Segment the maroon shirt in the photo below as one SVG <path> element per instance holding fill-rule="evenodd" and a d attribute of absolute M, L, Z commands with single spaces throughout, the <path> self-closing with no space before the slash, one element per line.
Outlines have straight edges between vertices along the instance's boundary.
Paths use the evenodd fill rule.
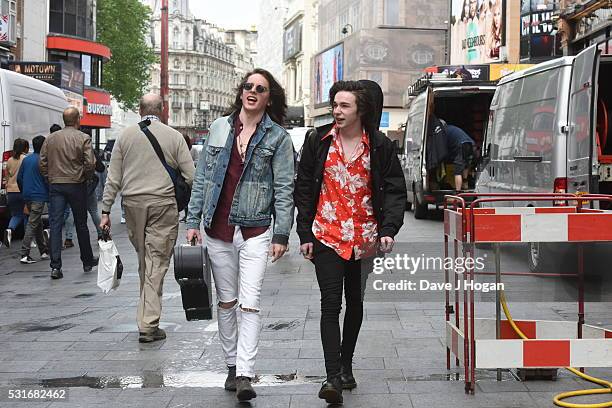
<path fill-rule="evenodd" d="M 221 240 L 232 244 L 235 226 L 229 225 L 229 219 L 230 211 L 237 185 L 243 172 L 244 166 L 239 153 L 237 140 L 243 128 L 243 126 L 237 113 L 234 122 L 234 140 L 224 181 L 217 204 L 217 207 L 211 223 L 211 227 L 205 229 L 207 235 L 215 239 Z M 268 227 L 264 226 L 262 227 L 240 227 L 242 235 L 245 240 L 262 234 L 267 231 Z"/>

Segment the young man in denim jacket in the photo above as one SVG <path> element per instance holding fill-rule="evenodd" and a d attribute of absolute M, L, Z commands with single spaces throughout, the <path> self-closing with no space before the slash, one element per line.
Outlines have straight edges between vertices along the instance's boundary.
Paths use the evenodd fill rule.
<path fill-rule="evenodd" d="M 260 304 L 261 290 L 268 257 L 274 262 L 285 254 L 293 219 L 293 178 L 294 174 L 293 147 L 290 136 L 281 126 L 286 110 L 285 92 L 268 71 L 256 69 L 245 76 L 238 88 L 231 115 L 217 119 L 211 126 L 209 135 L 199 156 L 187 220 L 187 238 L 190 242 L 195 236 L 201 243 L 200 224 L 202 219 L 219 303 L 218 315 L 219 335 L 228 368 L 225 390 L 235 391 L 239 401 L 249 400 L 257 396 L 251 385 L 261 325 Z M 239 328 L 237 313 L 242 314 Z"/>

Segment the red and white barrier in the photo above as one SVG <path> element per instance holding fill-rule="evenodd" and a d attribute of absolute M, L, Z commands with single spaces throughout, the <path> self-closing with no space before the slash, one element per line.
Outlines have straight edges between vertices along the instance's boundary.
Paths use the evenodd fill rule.
<path fill-rule="evenodd" d="M 514 321 L 525 335 L 532 338 L 525 340 L 519 338 L 511 327 L 508 321 L 502 321 L 501 339 L 495 339 L 495 319 L 475 319 L 475 368 L 489 369 L 498 368 L 554 368 L 571 366 L 576 367 L 612 367 L 612 331 L 589 325 L 583 325 L 583 339 L 577 339 L 577 323 L 564 321 Z M 447 346 L 456 357 L 463 361 L 464 351 L 463 346 L 465 339 L 462 331 L 455 326 L 453 322 L 447 321 Z"/>
<path fill-rule="evenodd" d="M 474 224 L 474 237 L 469 237 L 465 232 L 470 230 L 471 216 L 471 210 L 466 208 L 465 219 L 465 228 L 463 214 L 461 208 L 457 211 L 446 209 L 444 215 L 444 232 L 449 238 L 465 242 L 470 240 L 481 243 L 556 242 L 591 242 L 612 241 L 612 211 L 583 209 L 578 214 L 575 207 L 498 207 L 494 208 L 477 208 L 473 210 Z"/>

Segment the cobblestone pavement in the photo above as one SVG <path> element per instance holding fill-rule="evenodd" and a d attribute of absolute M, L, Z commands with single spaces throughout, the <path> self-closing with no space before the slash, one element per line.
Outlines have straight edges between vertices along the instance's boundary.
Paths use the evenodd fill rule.
<path fill-rule="evenodd" d="M 138 289 L 136 256 L 127 238 L 126 226 L 118 223 L 118 209 L 113 212 L 113 233 L 126 270 L 118 291 L 105 295 L 96 287 L 96 272 L 82 273 L 77 247 L 63 251 L 64 280 L 50 280 L 48 262 L 19 265 L 17 253 L 19 241 L 10 249 L 0 248 L 0 407 L 209 407 L 219 408 L 240 406 L 233 394 L 222 390 L 225 372 L 215 321 L 186 322 L 182 308 L 179 289 L 171 269 L 166 277 L 161 327 L 169 333 L 167 340 L 150 344 L 139 344 L 135 320 Z M 364 321 L 356 352 L 354 365 L 358 388 L 344 394 L 346 408 L 403 407 L 551 407 L 553 394 L 560 391 L 589 388 L 588 384 L 560 370 L 558 381 L 519 382 L 511 372 L 503 372 L 503 382 L 496 382 L 494 372 L 479 371 L 476 395 L 465 395 L 461 368 L 446 371 L 444 337 L 443 293 L 378 293 L 369 286 L 366 299 Z M 324 371 L 319 330 L 319 293 L 312 265 L 302 260 L 297 251 L 297 237 L 293 235 L 289 254 L 267 269 L 262 298 L 263 329 L 256 369 L 259 375 L 256 387 L 258 396 L 250 405 L 256 407 L 326 407 L 316 396 Z M 571 280 L 553 284 L 551 279 L 512 279 L 515 301 L 522 292 L 538 296 L 536 304 L 520 301 L 510 305 L 515 317 L 561 320 L 575 320 L 576 304 L 561 301 L 573 295 L 575 283 Z M 405 226 L 397 239 L 397 250 L 442 256 L 442 224 L 440 218 L 416 222 L 408 212 Z M 68 401 L 12 401 L 7 398 L 8 389 L 43 388 L 68 388 Z M 587 320 L 612 328 L 612 303 L 596 296 L 596 300 L 587 305 Z M 522 252 L 512 248 L 504 253 L 504 268 L 524 268 Z M 477 313 L 493 315 L 494 307 L 490 295 L 477 305 Z M 592 369 L 590 373 L 612 378 L 612 369 Z M 604 279 L 594 286 L 606 288 L 610 281 Z M 184 239 L 184 223 L 179 238 Z"/>

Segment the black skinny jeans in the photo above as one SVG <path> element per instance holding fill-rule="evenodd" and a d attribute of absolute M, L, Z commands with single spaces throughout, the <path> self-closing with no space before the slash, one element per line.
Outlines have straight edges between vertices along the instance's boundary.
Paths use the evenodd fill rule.
<path fill-rule="evenodd" d="M 342 258 L 332 249 L 315 240 L 314 245 L 314 261 L 318 283 L 321 293 L 321 314 L 320 329 L 327 375 L 329 377 L 339 374 L 341 365 L 351 364 L 356 344 L 363 318 L 363 295 L 368 274 L 372 269 L 372 258 L 361 260 L 346 260 Z M 343 284 L 345 293 L 346 307 L 341 341 L 340 333 L 339 316 L 342 305 Z"/>

